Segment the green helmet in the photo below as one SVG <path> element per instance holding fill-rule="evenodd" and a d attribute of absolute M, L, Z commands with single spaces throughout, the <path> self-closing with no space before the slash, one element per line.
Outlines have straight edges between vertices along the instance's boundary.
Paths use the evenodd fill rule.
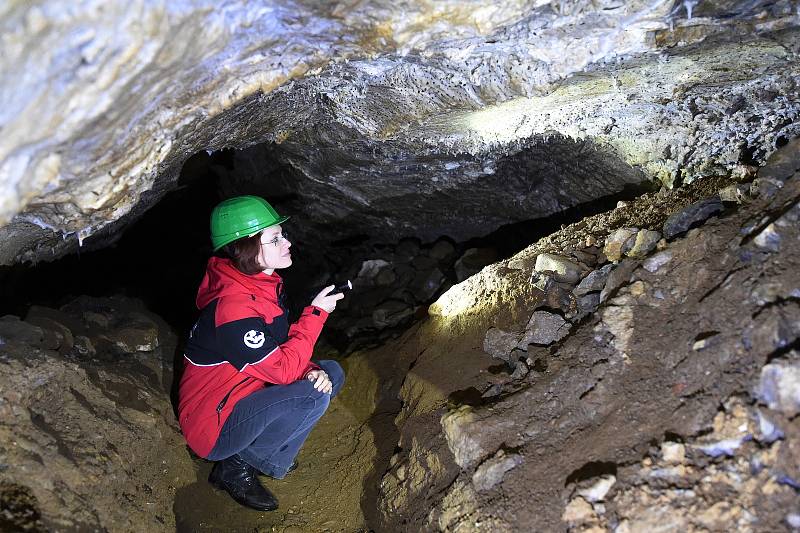
<path fill-rule="evenodd" d="M 211 215 L 211 238 L 214 252 L 224 246 L 240 238 L 250 236 L 268 227 L 285 222 L 290 217 L 281 217 L 267 201 L 257 196 L 239 196 L 222 201 L 214 208 Z"/>

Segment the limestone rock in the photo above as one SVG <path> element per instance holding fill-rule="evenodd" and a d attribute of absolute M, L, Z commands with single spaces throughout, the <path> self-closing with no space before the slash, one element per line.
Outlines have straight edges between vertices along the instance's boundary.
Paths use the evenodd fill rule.
<path fill-rule="evenodd" d="M 526 327 L 526 332 L 522 339 L 519 343 L 519 347 L 526 348 L 529 344 L 548 345 L 565 337 L 569 332 L 570 324 L 559 315 L 546 311 L 535 311 L 532 315 Z"/>
<path fill-rule="evenodd" d="M 551 276 L 532 271 L 531 282 L 536 288 L 543 292 L 542 304 L 552 309 L 556 309 L 560 310 L 566 314 L 570 314 L 576 310 L 577 306 L 574 294 L 571 291 L 571 285 L 556 282 Z"/>
<path fill-rule="evenodd" d="M 363 262 L 357 276 L 359 285 L 367 286 L 375 284 L 377 277 L 382 270 L 390 267 L 391 265 L 388 261 L 381 259 L 371 259 Z"/>
<path fill-rule="evenodd" d="M 750 187 L 740 184 L 734 184 L 720 190 L 718 194 L 722 202 L 724 202 L 740 204 L 748 200 Z"/>
<path fill-rule="evenodd" d="M 517 333 L 508 332 L 498 328 L 493 327 L 488 330 L 485 336 L 483 347 L 484 351 L 493 357 L 500 359 L 507 360 L 510 353 L 516 348 L 520 341 L 521 334 Z"/>
<path fill-rule="evenodd" d="M 45 337 L 44 333 L 40 327 L 22 321 L 19 317 L 12 315 L 6 315 L 0 318 L 0 337 L 5 343 L 12 342 L 38 347 L 42 346 L 45 342 Z"/>
<path fill-rule="evenodd" d="M 588 502 L 593 503 L 603 501 L 612 487 L 616 482 L 616 477 L 610 474 L 602 476 L 589 486 L 583 489 L 578 490 L 577 493 Z"/>
<path fill-rule="evenodd" d="M 592 505 L 581 497 L 576 497 L 569 502 L 564 511 L 562 519 L 570 525 L 579 525 L 591 521 L 596 518 Z"/>
<path fill-rule="evenodd" d="M 523 457 L 518 454 L 505 454 L 501 449 L 491 458 L 485 461 L 477 468 L 472 477 L 472 482 L 475 488 L 479 492 L 483 492 L 489 490 L 502 481 L 506 473 L 523 462 Z"/>
<path fill-rule="evenodd" d="M 405 238 L 400 240 L 398 244 L 395 248 L 395 253 L 398 258 L 409 261 L 419 254 L 421 248 L 419 240 L 415 238 Z"/>
<path fill-rule="evenodd" d="M 582 267 L 576 263 L 565 257 L 547 253 L 542 253 L 537 256 L 534 269 L 538 272 L 551 275 L 555 280 L 568 283 L 577 283 L 583 271 Z"/>
<path fill-rule="evenodd" d="M 413 314 L 413 309 L 407 303 L 396 300 L 389 300 L 382 303 L 372 311 L 372 322 L 375 327 L 380 328 L 392 327 L 399 324 L 408 318 Z"/>
<path fill-rule="evenodd" d="M 656 248 L 657 244 L 661 238 L 660 232 L 643 229 L 637 232 L 633 246 L 626 254 L 627 255 L 634 258 L 644 258 L 652 252 Z"/>
<path fill-rule="evenodd" d="M 608 276 L 615 265 L 609 264 L 593 271 L 583 279 L 573 291 L 576 296 L 583 296 L 591 292 L 601 291 L 605 285 Z"/>
<path fill-rule="evenodd" d="M 638 232 L 638 228 L 620 228 L 611 234 L 606 240 L 603 250 L 603 252 L 610 261 L 616 262 L 632 248 Z"/>
<path fill-rule="evenodd" d="M 721 212 L 724 208 L 721 201 L 718 197 L 715 197 L 697 202 L 671 215 L 664 224 L 663 229 L 664 236 L 668 239 L 672 238 L 687 231 L 691 228 L 702 223 L 710 217 Z"/>
<path fill-rule="evenodd" d="M 443 415 L 441 419 L 441 425 L 444 431 L 448 446 L 454 457 L 455 462 L 462 468 L 466 469 L 475 464 L 489 453 L 483 446 L 479 435 L 475 433 L 473 425 L 477 420 L 470 406 L 462 406 Z"/>
<path fill-rule="evenodd" d="M 420 302 L 428 302 L 442 287 L 445 281 L 445 275 L 437 268 L 430 269 L 432 270 L 419 272 L 409 284 L 408 288 Z"/>
<path fill-rule="evenodd" d="M 776 252 L 780 250 L 781 238 L 780 234 L 776 230 L 776 226 L 773 222 L 765 228 L 755 237 L 753 241 L 758 247 L 770 252 Z"/>
<path fill-rule="evenodd" d="M 771 409 L 778 410 L 791 417 L 800 413 L 800 363 L 775 362 L 764 366 L 762 369 L 757 391 L 757 397 Z"/>
<path fill-rule="evenodd" d="M 685 458 L 685 447 L 683 444 L 674 442 L 664 442 L 661 446 L 661 453 L 664 461 L 670 464 L 680 464 L 684 462 Z"/>

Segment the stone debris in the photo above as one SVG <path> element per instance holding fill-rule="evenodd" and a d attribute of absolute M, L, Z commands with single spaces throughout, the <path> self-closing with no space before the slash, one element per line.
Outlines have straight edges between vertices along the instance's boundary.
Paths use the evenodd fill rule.
<path fill-rule="evenodd" d="M 753 239 L 756 246 L 770 252 L 777 252 L 780 250 L 781 238 L 780 234 L 776 230 L 776 224 L 770 224 Z"/>
<path fill-rule="evenodd" d="M 476 434 L 476 429 L 475 425 L 477 418 L 470 406 L 465 405 L 444 414 L 441 419 L 441 425 L 444 431 L 447 443 L 456 463 L 462 468 L 469 468 L 488 455 L 489 451 L 482 446 L 480 435 Z"/>
<path fill-rule="evenodd" d="M 376 283 L 376 278 L 382 270 L 386 269 L 391 266 L 388 261 L 381 259 L 375 259 L 371 260 L 367 260 L 363 262 L 357 276 L 356 283 L 363 286 L 372 285 Z"/>
<path fill-rule="evenodd" d="M 669 240 L 687 231 L 691 228 L 704 222 L 710 217 L 723 211 L 724 207 L 721 201 L 718 197 L 714 197 L 694 203 L 669 217 L 664 224 L 663 229 L 664 236 Z"/>
<path fill-rule="evenodd" d="M 684 463 L 686 456 L 686 450 L 684 444 L 673 442 L 664 442 L 661 446 L 661 456 L 663 461 L 669 464 L 676 465 Z"/>
<path fill-rule="evenodd" d="M 428 252 L 431 258 L 432 258 L 437 262 L 444 262 L 450 260 L 455 255 L 456 251 L 455 247 L 451 241 L 447 239 L 441 238 L 435 242 Z"/>
<path fill-rule="evenodd" d="M 573 284 L 578 282 L 584 270 L 581 266 L 565 257 L 553 254 L 545 253 L 537 255 L 535 267 L 536 272 L 551 275 L 555 281 Z"/>
<path fill-rule="evenodd" d="M 562 317 L 554 313 L 546 311 L 535 311 L 532 315 L 526 327 L 526 331 L 518 346 L 524 349 L 530 344 L 545 345 L 551 344 L 565 337 L 569 332 L 570 324 Z"/>
<path fill-rule="evenodd" d="M 0 338 L 3 338 L 5 343 L 16 342 L 38 347 L 42 346 L 45 341 L 45 337 L 44 333 L 40 327 L 22 321 L 20 318 L 13 315 L 7 315 L 0 318 Z"/>
<path fill-rule="evenodd" d="M 573 291 L 576 296 L 583 296 L 592 292 L 599 292 L 605 287 L 606 281 L 610 273 L 615 267 L 611 264 L 607 264 L 599 269 L 591 271 L 578 285 Z"/>
<path fill-rule="evenodd" d="M 637 232 L 634 243 L 630 250 L 625 255 L 635 258 L 644 258 L 657 248 L 656 247 L 661 238 L 660 232 L 643 229 Z"/>
<path fill-rule="evenodd" d="M 750 187 L 742 184 L 733 184 L 720 190 L 718 194 L 722 202 L 725 202 L 739 204 L 743 203 L 749 199 Z"/>
<path fill-rule="evenodd" d="M 619 228 L 612 233 L 606 240 L 603 252 L 608 259 L 613 262 L 617 262 L 633 248 L 637 236 L 638 228 Z"/>
<path fill-rule="evenodd" d="M 770 409 L 779 411 L 788 416 L 792 417 L 800 413 L 800 363 L 783 361 L 765 365 L 762 369 L 756 395 L 760 401 L 764 402 Z"/>
<path fill-rule="evenodd" d="M 472 482 L 476 490 L 480 492 L 484 492 L 489 490 L 501 482 L 506 473 L 522 463 L 524 459 L 521 455 L 514 453 L 510 454 L 506 454 L 503 450 L 499 450 L 493 457 L 483 462 L 475 471 L 472 477 Z"/>
<path fill-rule="evenodd" d="M 631 277 L 634 270 L 639 266 L 639 261 L 627 258 L 620 262 L 618 266 L 610 272 L 605 285 L 600 294 L 600 299 L 603 303 L 621 287 L 631 282 Z"/>
<path fill-rule="evenodd" d="M 498 328 L 490 328 L 487 332 L 484 341 L 483 348 L 485 352 L 493 357 L 507 361 L 510 353 L 519 345 L 522 334 L 518 333 L 508 332 Z"/>
<path fill-rule="evenodd" d="M 758 410 L 757 412 L 759 433 L 756 437 L 758 441 L 766 444 L 770 444 L 775 441 L 784 437 L 785 435 L 776 424 L 772 422 L 768 416 Z"/>
<path fill-rule="evenodd" d="M 591 503 L 603 501 L 608 493 L 616 482 L 616 476 L 608 474 L 600 477 L 590 486 L 586 488 L 578 490 L 577 492 L 582 498 Z"/>

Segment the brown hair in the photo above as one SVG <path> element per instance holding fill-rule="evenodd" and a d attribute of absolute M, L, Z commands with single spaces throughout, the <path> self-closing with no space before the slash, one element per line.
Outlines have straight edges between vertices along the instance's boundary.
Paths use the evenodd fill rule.
<path fill-rule="evenodd" d="M 261 231 L 250 237 L 241 238 L 228 244 L 223 247 L 224 254 L 231 259 L 235 267 L 242 272 L 249 275 L 256 274 L 264 270 L 263 266 L 259 264 L 258 257 L 261 246 Z"/>

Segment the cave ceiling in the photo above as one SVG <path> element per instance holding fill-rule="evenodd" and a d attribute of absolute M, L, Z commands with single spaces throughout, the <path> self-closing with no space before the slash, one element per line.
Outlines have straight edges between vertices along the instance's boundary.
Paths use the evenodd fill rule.
<path fill-rule="evenodd" d="M 176 186 L 183 163 L 194 154 L 236 148 L 234 171 L 219 170 L 229 192 L 256 190 L 291 200 L 283 207 L 302 219 L 309 238 L 324 231 L 330 239 L 368 233 L 391 239 L 414 234 L 426 239 L 445 234 L 460 240 L 485 234 L 502 224 L 545 216 L 645 181 L 671 185 L 762 163 L 778 145 L 800 133 L 797 117 L 800 112 L 800 14 L 795 2 L 547 1 L 476 1 L 226 2 L 12 2 L 1 7 L 0 100 L 0 264 L 54 259 L 86 246 L 104 246 Z"/>

